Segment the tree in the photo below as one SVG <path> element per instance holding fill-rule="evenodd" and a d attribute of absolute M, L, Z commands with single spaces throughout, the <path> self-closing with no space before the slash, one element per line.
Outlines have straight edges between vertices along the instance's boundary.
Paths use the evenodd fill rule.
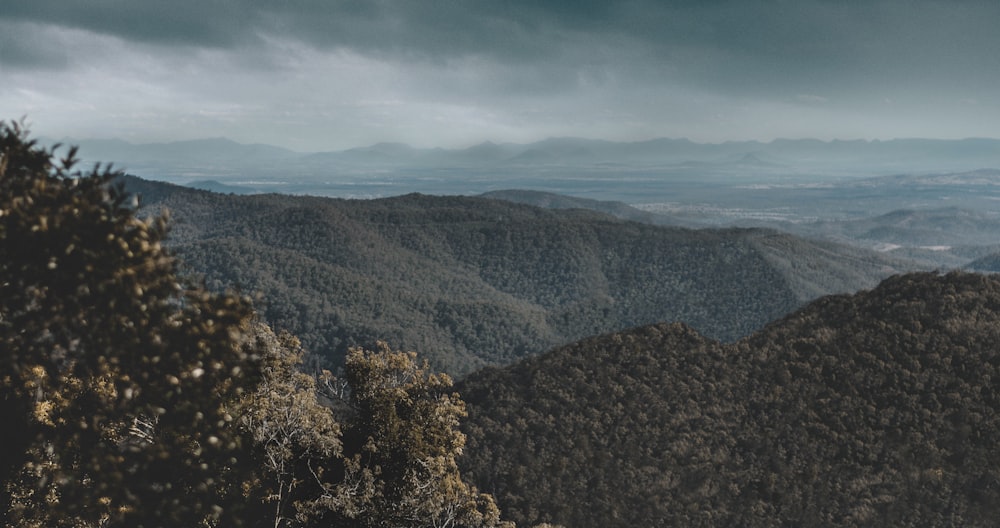
<path fill-rule="evenodd" d="M 426 364 L 418 364 L 414 353 L 394 351 L 380 342 L 377 350 L 352 349 L 346 360 L 345 369 L 352 414 L 344 420 L 344 455 L 339 468 L 330 472 L 338 478 L 328 483 L 325 494 L 308 505 L 314 510 L 326 510 L 327 522 L 335 522 L 339 526 L 441 528 L 514 526 L 502 522 L 493 498 L 462 481 L 456 462 L 466 439 L 458 429 L 459 419 L 465 416 L 464 404 L 457 394 L 449 391 L 453 383 L 447 375 L 431 373 Z"/>
<path fill-rule="evenodd" d="M 250 436 L 258 473 L 246 491 L 251 503 L 258 503 L 271 508 L 254 517 L 261 526 L 268 525 L 278 528 L 304 523 L 309 515 L 296 507 L 295 501 L 305 501 L 322 492 L 322 468 L 324 463 L 341 455 L 340 428 L 330 409 L 319 402 L 314 377 L 299 371 L 304 353 L 298 339 L 285 332 L 276 335 L 265 323 L 255 322 L 250 327 L 251 341 L 247 343 L 248 352 L 259 351 L 262 356 L 262 379 L 257 388 L 239 401 L 237 409 L 241 429 Z"/>
<path fill-rule="evenodd" d="M 22 126 L 0 122 L 0 381 L 0 404 L 5 430 L 0 462 L 5 484 L 5 524 L 21 526 L 193 526 L 211 522 L 238 527 L 239 439 L 226 406 L 256 381 L 256 360 L 240 345 L 242 326 L 250 313 L 249 302 L 231 294 L 211 294 L 198 287 L 181 287 L 176 262 L 162 244 L 167 229 L 164 215 L 141 220 L 136 214 L 137 202 L 113 182 L 120 174 L 99 166 L 87 173 L 76 170 L 75 148 L 62 159 L 29 139 Z"/>

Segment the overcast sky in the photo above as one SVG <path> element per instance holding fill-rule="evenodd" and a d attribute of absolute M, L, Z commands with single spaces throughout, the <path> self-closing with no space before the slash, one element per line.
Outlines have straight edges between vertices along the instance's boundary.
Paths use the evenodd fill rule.
<path fill-rule="evenodd" d="M 400 141 L 419 146 L 467 147 L 484 140 L 526 142 L 559 135 L 632 141 L 657 137 L 685 137 L 700 141 L 789 138 L 1000 137 L 1000 3 L 995 0 L 664 0 L 608 1 L 576 0 L 368 0 L 1 0 L 0 5 L 0 119 L 27 118 L 35 135 L 151 142 L 223 136 L 245 143 L 262 142 L 305 151 L 336 150 L 383 141 Z"/>

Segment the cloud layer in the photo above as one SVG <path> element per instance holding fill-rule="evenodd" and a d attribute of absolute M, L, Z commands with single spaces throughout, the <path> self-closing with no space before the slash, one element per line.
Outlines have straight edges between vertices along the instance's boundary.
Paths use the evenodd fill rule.
<path fill-rule="evenodd" d="M 439 1 L 219 0 L 101 0 L 87 3 L 52 0 L 7 0 L 0 14 L 0 116 L 7 119 L 27 115 L 38 133 L 83 136 L 118 136 L 140 142 L 224 135 L 244 142 L 267 142 L 304 150 L 338 149 L 379 141 L 404 141 L 423 146 L 463 146 L 483 140 L 528 141 L 558 134 L 628 140 L 668 135 L 710 141 L 783 137 L 1000 137 L 1000 33 L 993 27 L 1000 18 L 1000 4 L 991 1 L 879 0 L 868 2 L 813 0 L 560 2 L 519 0 Z"/>

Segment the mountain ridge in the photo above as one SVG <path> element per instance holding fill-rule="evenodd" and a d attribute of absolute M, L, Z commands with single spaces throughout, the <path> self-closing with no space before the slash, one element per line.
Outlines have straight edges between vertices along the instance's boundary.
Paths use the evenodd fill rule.
<path fill-rule="evenodd" d="M 582 528 L 641 526 L 992 526 L 1000 503 L 1000 449 L 994 439 L 1000 434 L 1000 401 L 994 381 L 1000 373 L 1000 357 L 994 345 L 1000 337 L 1000 277 L 954 272 L 945 275 L 922 273 L 893 276 L 869 291 L 823 297 L 731 345 L 708 339 L 686 325 L 661 323 L 590 338 L 504 367 L 480 370 L 459 383 L 470 416 L 463 426 L 471 448 L 460 461 L 463 473 L 497 498 L 498 505 L 518 523 L 547 522 Z"/>
<path fill-rule="evenodd" d="M 485 198 L 411 194 L 382 200 L 355 200 L 283 195 L 224 195 L 127 177 L 126 188 L 138 193 L 146 215 L 167 207 L 171 212 L 174 227 L 168 240 L 191 272 L 200 275 L 214 288 L 238 287 L 249 293 L 262 292 L 268 304 L 261 307 L 266 319 L 295 333 L 312 350 L 337 361 L 350 346 L 385 340 L 400 348 L 419 350 L 437 367 L 458 375 L 489 364 L 501 364 L 589 335 L 661 320 L 682 320 L 719 339 L 734 340 L 812 298 L 818 292 L 829 293 L 867 287 L 909 265 L 872 252 L 815 243 L 762 229 L 693 230 L 629 222 L 586 209 L 550 210 Z M 790 262 L 803 262 L 803 270 L 790 272 Z M 809 260 L 808 254 L 824 254 L 823 260 Z"/>

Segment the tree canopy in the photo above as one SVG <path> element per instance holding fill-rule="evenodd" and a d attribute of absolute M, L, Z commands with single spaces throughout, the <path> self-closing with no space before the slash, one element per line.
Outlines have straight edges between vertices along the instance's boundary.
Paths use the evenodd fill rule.
<path fill-rule="evenodd" d="M 4 374 L 0 382 L 5 427 L 12 432 L 0 453 L 10 505 L 8 524 L 58 526 L 84 522 L 131 526 L 193 525 L 211 518 L 226 519 L 236 510 L 227 477 L 240 463 L 232 456 L 239 444 L 222 401 L 234 397 L 255 381 L 256 362 L 238 346 L 241 325 L 250 313 L 249 303 L 234 295 L 210 293 L 199 287 L 183 287 L 177 275 L 177 262 L 162 245 L 167 227 L 166 217 L 137 218 L 135 201 L 112 182 L 117 173 L 98 166 L 87 172 L 77 171 L 74 148 L 60 160 L 53 150 L 40 147 L 16 124 L 0 124 L 0 359 Z"/>
<path fill-rule="evenodd" d="M 383 342 L 375 352 L 354 348 L 347 357 L 346 370 L 355 416 L 344 437 L 351 457 L 346 459 L 346 480 L 361 491 L 354 496 L 352 507 L 346 514 L 360 521 L 357 525 L 367 527 L 383 526 L 444 528 L 449 527 L 495 527 L 500 525 L 500 513 L 491 496 L 481 493 L 461 480 L 456 460 L 465 446 L 465 436 L 459 430 L 459 420 L 466 416 L 464 402 L 451 390 L 452 382 L 448 375 L 431 373 L 426 364 L 418 364 L 415 354 L 393 351 Z"/>

